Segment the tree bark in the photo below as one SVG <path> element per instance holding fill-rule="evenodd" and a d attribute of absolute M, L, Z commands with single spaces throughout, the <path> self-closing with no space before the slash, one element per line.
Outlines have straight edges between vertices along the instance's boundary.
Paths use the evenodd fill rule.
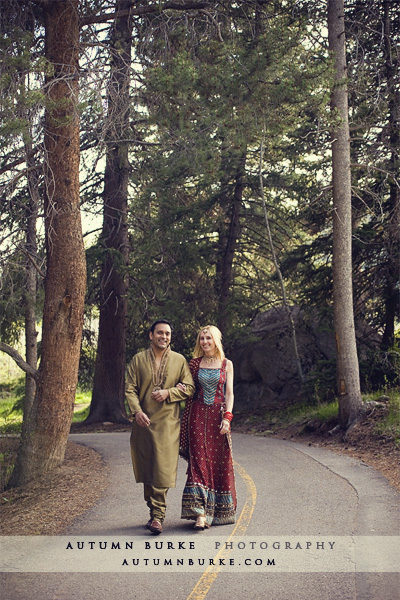
<path fill-rule="evenodd" d="M 9 486 L 22 485 L 50 471 L 63 462 L 73 411 L 78 372 L 86 279 L 86 270 L 79 204 L 79 120 L 77 111 L 78 93 L 79 26 L 78 11 L 78 0 L 60 0 L 43 4 L 45 23 L 46 56 L 54 71 L 46 80 L 47 100 L 44 137 L 46 186 L 45 203 L 45 228 L 47 269 L 45 281 L 45 293 L 41 361 L 37 376 L 37 386 L 35 398 L 29 417 L 24 424 L 19 451 Z"/>
<path fill-rule="evenodd" d="M 124 18 L 118 17 L 115 22 L 112 35 L 112 65 L 108 95 L 108 107 L 106 167 L 105 171 L 103 228 L 100 242 L 104 250 L 104 256 L 101 277 L 99 331 L 92 400 L 86 423 L 109 421 L 116 423 L 128 423 L 124 407 L 125 391 L 126 336 L 127 310 L 127 282 L 126 269 L 128 262 L 129 246 L 127 219 L 129 166 L 127 143 L 120 140 L 126 140 L 129 127 L 130 86 L 132 31 L 132 20 L 129 16 Z M 116 0 L 116 14 L 132 6 L 131 0 Z"/>
<path fill-rule="evenodd" d="M 347 429 L 356 421 L 362 409 L 362 400 L 361 396 L 353 310 L 352 267 L 351 173 L 350 166 L 350 139 L 348 117 L 347 69 L 345 51 L 344 2 L 340 0 L 328 0 L 328 30 L 329 48 L 334 58 L 334 82 L 331 98 L 332 116 L 334 123 L 332 130 L 332 172 L 333 194 L 333 296 L 337 362 L 336 366 L 339 403 L 339 419 L 341 428 Z"/>

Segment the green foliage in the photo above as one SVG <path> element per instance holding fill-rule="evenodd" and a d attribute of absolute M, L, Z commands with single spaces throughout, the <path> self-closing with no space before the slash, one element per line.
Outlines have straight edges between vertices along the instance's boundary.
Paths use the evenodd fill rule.
<path fill-rule="evenodd" d="M 387 415 L 382 422 L 378 423 L 377 427 L 379 432 L 383 435 L 392 437 L 396 442 L 397 446 L 400 446 L 400 395 L 397 390 L 397 394 L 394 390 L 389 393 L 389 410 Z"/>
<path fill-rule="evenodd" d="M 331 402 L 335 396 L 336 386 L 336 361 L 332 359 L 330 360 L 319 360 L 307 378 L 307 380 L 304 386 L 304 393 L 306 397 L 310 398 L 309 404 Z"/>
<path fill-rule="evenodd" d="M 322 423 L 331 421 L 338 417 L 338 403 L 336 399 L 335 401 L 326 403 L 319 403 L 315 406 L 310 406 L 309 404 L 291 407 L 288 410 L 283 416 L 284 420 L 287 422 L 301 423 L 312 419 L 316 419 Z"/>
<path fill-rule="evenodd" d="M 91 391 L 88 391 L 81 388 L 78 388 L 76 392 L 75 401 L 75 405 L 90 404 L 91 400 Z"/>
<path fill-rule="evenodd" d="M 75 411 L 73 415 L 72 422 L 73 423 L 82 423 L 87 417 L 89 413 L 90 408 L 89 405 L 79 411 Z"/>
<path fill-rule="evenodd" d="M 368 0 L 362 3 L 353 3 L 346 8 L 346 34 L 348 54 L 348 84 L 349 92 L 352 163 L 353 217 L 353 272 L 354 306 L 356 319 L 366 320 L 376 331 L 383 331 L 383 344 L 386 349 L 392 346 L 399 313 L 400 250 L 398 234 L 398 183 L 399 163 L 398 158 L 399 132 L 396 114 L 398 103 L 398 83 L 396 78 L 399 62 L 399 37 L 397 8 L 391 3 L 383 4 Z M 331 304 L 331 278 L 330 274 L 331 252 L 331 233 L 330 194 L 317 194 L 318 201 L 306 202 L 301 218 L 312 237 L 288 255 L 286 265 L 291 278 L 300 274 L 300 296 L 305 302 L 317 305 Z M 393 369 L 384 354 L 364 367 L 364 376 L 374 381 L 374 385 L 383 385 L 382 375 L 393 381 Z M 378 368 L 368 372 L 375 363 Z M 381 378 L 377 371 L 382 368 Z"/>
<path fill-rule="evenodd" d="M 21 430 L 23 414 L 23 405 L 25 389 L 25 377 L 20 377 L 20 378 L 12 380 L 7 383 L 0 383 L 0 434 L 19 434 Z"/>
<path fill-rule="evenodd" d="M 9 256 L 3 256 L 3 261 L 0 261 L 0 267 L 2 267 L 0 274 L 0 340 L 11 345 L 18 346 L 21 339 L 21 334 L 24 328 L 25 311 L 27 299 L 26 296 L 26 274 L 25 270 L 26 262 L 26 257 L 19 249 Z M 37 274 L 36 318 L 39 323 L 41 316 L 44 295 L 43 286 L 43 282 Z"/>
<path fill-rule="evenodd" d="M 150 40 L 140 48 L 143 73 L 141 99 L 145 104 L 152 126 L 150 139 L 159 143 L 154 152 L 148 151 L 140 163 L 139 193 L 132 202 L 131 219 L 133 251 L 131 269 L 131 331 L 128 337 L 135 344 L 137 328 L 162 313 L 179 323 L 178 337 L 183 340 L 189 335 L 192 340 L 200 324 L 217 321 L 221 292 L 219 279 L 228 240 L 238 174 L 245 161 L 240 221 L 228 301 L 228 340 L 261 309 L 282 301 L 274 275 L 259 195 L 258 161 L 262 126 L 266 127 L 266 152 L 264 169 L 275 244 L 279 252 L 296 244 L 300 229 L 296 221 L 296 207 L 310 181 L 298 168 L 301 152 L 295 133 L 303 121 L 305 112 L 315 117 L 327 100 L 325 78 L 327 68 L 322 49 L 303 44 L 306 23 L 294 22 L 291 11 L 271 15 L 265 6 L 257 16 L 251 3 L 238 10 L 234 6 L 223 15 L 218 29 L 206 28 L 200 18 L 188 32 L 176 16 L 169 19 L 168 42 L 160 49 L 158 37 L 150 29 L 141 33 Z"/>
<path fill-rule="evenodd" d="M 400 343 L 398 337 L 393 347 L 387 350 L 383 348 L 377 348 L 371 351 L 360 364 L 360 376 L 362 380 L 364 391 L 398 388 L 400 381 Z"/>
<path fill-rule="evenodd" d="M 1 384 L 0 389 L 0 434 L 20 434 L 22 425 L 23 413 L 23 406 L 25 386 L 24 378 L 12 381 L 8 384 Z M 74 423 L 84 421 L 88 413 L 91 397 L 91 392 L 78 388 L 76 392 L 75 405 L 76 406 L 72 421 Z M 84 407 L 79 410 L 80 406 Z"/>
<path fill-rule="evenodd" d="M 76 393 L 75 402 L 75 408 L 72 420 L 72 423 L 80 423 L 85 420 L 89 413 L 91 398 L 91 391 L 84 390 L 78 389 Z M 79 407 L 83 407 L 80 410 Z"/>
<path fill-rule="evenodd" d="M 47 67 L 45 59 L 41 56 L 32 55 L 31 49 L 34 39 L 32 33 L 15 28 L 13 30 L 0 36 L 0 54 L 1 58 L 0 79 L 0 139 L 3 139 L 6 145 L 10 142 L 10 138 L 17 138 L 21 136 L 25 140 L 30 139 L 30 128 L 29 113 L 32 109 L 43 106 L 44 100 L 44 92 L 40 90 L 43 72 Z M 27 87 L 26 78 L 30 73 L 30 81 L 37 80 L 36 87 L 31 88 Z"/>
<path fill-rule="evenodd" d="M 32 195 L 34 191 L 28 186 L 26 176 L 35 173 L 40 181 L 39 168 L 33 168 L 33 156 L 37 161 L 39 145 L 38 136 L 41 130 L 40 115 L 43 111 L 44 101 L 43 81 L 46 62 L 40 52 L 41 43 L 35 39 L 34 32 L 24 30 L 26 14 L 21 6 L 21 13 L 16 5 L 2 6 L 0 45 L 0 152 L 2 201 L 0 214 L 1 244 L 2 254 L 0 262 L 0 336 L 3 341 L 13 344 L 20 339 L 25 315 L 26 291 L 26 278 L 25 274 L 27 258 L 25 234 L 29 217 L 32 213 Z M 40 265 L 40 258 L 29 248 L 30 257 Z M 31 155 L 32 162 L 27 166 L 27 153 Z M 41 297 L 39 291 L 38 310 L 39 314 Z M 40 254 L 40 241 L 38 244 Z"/>
<path fill-rule="evenodd" d="M 239 223 L 228 287 L 226 344 L 237 338 L 258 313 L 283 301 L 267 240 L 260 197 L 259 158 L 262 132 L 265 127 L 265 155 L 261 167 L 274 244 L 290 302 L 318 309 L 329 325 L 332 308 L 332 260 L 329 134 L 328 106 L 333 67 L 326 49 L 325 7 L 316 1 L 279 1 L 273 2 L 217 3 L 211 14 L 168 10 L 137 20 L 132 87 L 131 126 L 126 133 L 131 168 L 129 228 L 130 236 L 128 356 L 147 344 L 148 324 L 161 315 L 175 323 L 174 347 L 189 357 L 199 325 L 218 321 L 222 291 L 220 277 L 230 235 L 239 173 L 242 177 Z M 355 315 L 384 333 L 398 323 L 399 248 L 396 233 L 396 191 L 398 184 L 398 130 L 395 117 L 399 35 L 394 4 L 369 1 L 346 6 L 353 175 L 353 244 Z M 3 197 L 0 228 L 4 231 L 0 281 L 0 339 L 12 343 L 19 339 L 24 317 L 24 233 L 29 212 L 29 196 L 24 172 L 26 144 L 38 152 L 43 138 L 44 78 L 52 72 L 43 55 L 42 25 L 25 21 L 23 3 L 4 5 L 0 43 L 0 156 Z M 81 203 L 89 213 L 98 211 L 101 198 L 105 143 L 110 129 L 105 102 L 109 60 L 106 45 L 93 46 L 93 28 L 83 28 L 80 102 L 82 151 L 81 158 Z M 384 348 L 360 363 L 364 389 L 398 383 L 397 343 L 390 336 Z M 88 250 L 87 314 L 97 314 L 99 275 L 107 251 L 100 242 Z M 90 388 L 95 356 L 95 339 L 88 326 L 84 332 L 79 378 L 81 387 Z M 325 400 L 335 387 L 334 363 L 319 365 L 309 392 Z M 83 16 L 104 9 L 103 1 L 80 3 Z M 45 250 L 39 247 L 37 265 L 41 265 Z M 42 292 L 40 288 L 37 309 L 38 319 L 41 312 Z M 45 196 L 39 168 L 39 196 Z M 16 17 L 10 14 L 15 7 L 22 8 Z M 115 251 L 115 263 L 124 270 Z M 390 40 L 384 31 L 390 24 Z"/>
<path fill-rule="evenodd" d="M 78 376 L 78 383 L 82 391 L 87 391 L 92 389 L 96 355 L 96 334 L 89 328 L 83 328 Z"/>
<path fill-rule="evenodd" d="M 312 402 L 303 404 L 297 404 L 289 407 L 283 411 L 268 411 L 261 416 L 255 414 L 250 420 L 254 425 L 262 421 L 268 424 L 268 433 L 293 425 L 299 427 L 306 426 L 310 422 L 315 422 L 321 425 L 325 424 L 329 427 L 334 427 L 338 419 L 338 401 L 320 402 L 316 396 L 313 400 L 310 396 Z M 398 446 L 400 443 L 400 395 L 398 389 L 393 389 L 386 394 L 386 390 L 378 390 L 373 394 L 367 394 L 363 395 L 363 402 L 374 401 L 380 401 L 382 393 L 386 396 L 388 403 L 388 409 L 387 414 L 378 420 L 376 424 L 376 433 L 388 439 L 393 439 Z"/>
<path fill-rule="evenodd" d="M 9 402 L 9 399 L 12 398 L 12 404 L 14 404 L 17 398 L 24 394 L 25 388 L 25 377 L 20 377 L 17 379 L 13 379 L 7 382 L 2 381 L 0 384 L 0 401 L 5 402 Z M 21 405 L 17 410 L 22 410 Z M 5 404 L 1 407 L 4 408 Z"/>
<path fill-rule="evenodd" d="M 0 398 L 0 434 L 19 434 L 21 430 L 23 415 L 22 405 L 23 401 L 23 396 L 11 396 L 5 400 Z"/>

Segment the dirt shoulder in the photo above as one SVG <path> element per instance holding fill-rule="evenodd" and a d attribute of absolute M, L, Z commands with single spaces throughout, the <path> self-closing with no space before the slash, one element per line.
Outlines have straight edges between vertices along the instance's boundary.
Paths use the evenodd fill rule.
<path fill-rule="evenodd" d="M 99 454 L 95 450 L 68 441 L 64 463 L 50 475 L 41 478 L 23 487 L 0 493 L 1 504 L 0 535 L 59 535 L 76 518 L 88 510 L 103 495 L 108 483 L 108 468 Z M 18 445 L 18 440 L 14 438 L 0 438 L 0 452 L 9 451 L 16 452 Z"/>
<path fill-rule="evenodd" d="M 59 535 L 80 515 L 93 506 L 106 490 L 108 479 L 108 468 L 99 454 L 90 448 L 69 442 L 67 448 L 64 464 L 52 474 L 22 488 L 1 493 L 1 508 L 0 535 Z M 255 418 L 244 415 L 235 415 L 234 431 L 253 435 L 272 436 L 316 446 L 325 447 L 332 451 L 356 458 L 379 471 L 393 487 L 400 491 L 400 450 L 393 438 L 382 436 L 377 431 L 376 425 L 384 415 L 385 407 L 379 407 L 361 422 L 343 439 L 343 432 L 335 428 L 337 423 L 333 421 L 325 423 L 310 421 L 285 426 L 267 421 L 260 416 Z M 73 432 L 126 431 L 127 427 L 105 423 L 95 426 L 73 426 Z M 15 452 L 18 445 L 18 439 L 2 437 L 0 441 L 0 453 L 9 450 Z"/>

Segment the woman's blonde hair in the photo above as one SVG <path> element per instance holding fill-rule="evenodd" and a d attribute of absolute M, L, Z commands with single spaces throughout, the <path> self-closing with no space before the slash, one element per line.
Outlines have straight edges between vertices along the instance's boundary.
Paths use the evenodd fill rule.
<path fill-rule="evenodd" d="M 224 360 L 225 356 L 222 344 L 222 334 L 220 330 L 216 326 L 212 325 L 207 325 L 202 327 L 198 333 L 195 348 L 193 354 L 195 358 L 204 356 L 204 352 L 200 345 L 200 340 L 201 334 L 206 332 L 210 333 L 215 343 L 217 356 L 221 361 Z"/>

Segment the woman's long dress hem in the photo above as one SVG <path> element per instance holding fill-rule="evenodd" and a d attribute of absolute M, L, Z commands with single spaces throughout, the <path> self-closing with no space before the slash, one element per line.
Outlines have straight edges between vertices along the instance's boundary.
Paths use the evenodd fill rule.
<path fill-rule="evenodd" d="M 206 515 L 206 526 L 231 524 L 235 523 L 237 502 L 230 433 L 221 435 L 220 426 L 223 412 L 225 408 L 223 393 L 223 387 L 226 375 L 225 368 L 225 363 L 222 368 L 214 403 L 208 405 L 204 401 L 203 394 L 197 392 L 191 403 L 187 417 L 187 434 L 189 442 L 189 449 L 187 479 L 183 493 L 181 519 L 196 520 L 199 515 Z M 190 366 L 196 385 L 196 390 L 199 390 L 198 373 L 199 361 L 195 358 Z"/>

